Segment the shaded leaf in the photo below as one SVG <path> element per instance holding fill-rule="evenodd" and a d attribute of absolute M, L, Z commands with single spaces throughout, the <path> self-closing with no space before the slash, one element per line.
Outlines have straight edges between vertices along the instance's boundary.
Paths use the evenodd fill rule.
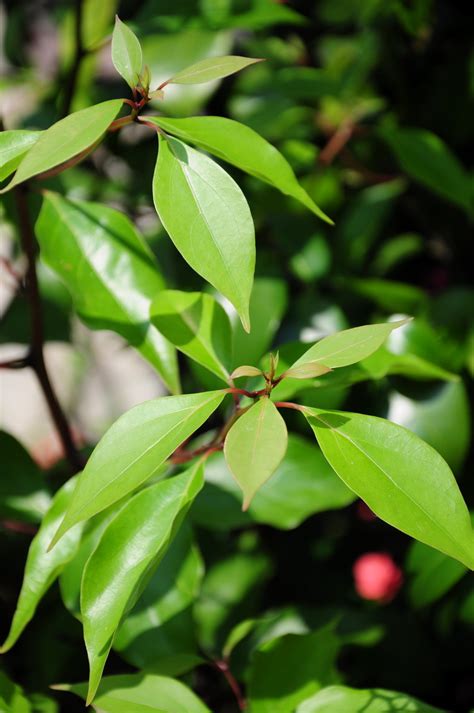
<path fill-rule="evenodd" d="M 22 160 L 12 180 L 1 192 L 9 190 L 14 186 L 35 176 L 45 172 L 67 161 L 93 146 L 101 137 L 118 114 L 124 102 L 120 99 L 103 102 L 74 113 L 57 122 L 41 134 L 39 138 Z"/>
<path fill-rule="evenodd" d="M 40 245 L 42 258 L 62 279 L 72 296 L 76 311 L 86 324 L 93 329 L 110 329 L 118 333 L 139 350 L 158 371 L 171 391 L 176 392 L 180 390 L 177 360 L 174 348 L 150 323 L 149 308 L 151 301 L 166 285 L 150 250 L 131 222 L 123 213 L 102 204 L 68 199 L 46 190 L 36 228 L 36 234 Z"/>
<path fill-rule="evenodd" d="M 451 470 L 441 456 L 430 446 L 409 431 L 384 419 L 358 414 L 307 408 L 305 414 L 317 438 L 324 455 L 339 476 L 380 518 L 409 535 L 447 554 L 474 570 L 474 537 L 468 511 Z"/>
<path fill-rule="evenodd" d="M 153 301 L 150 309 L 151 321 L 161 333 L 182 352 L 205 367 L 225 381 L 229 378 L 228 369 L 231 361 L 232 345 L 230 322 L 224 310 L 211 295 L 197 292 L 183 292 L 175 290 L 166 290 L 160 292 Z"/>
<path fill-rule="evenodd" d="M 252 129 L 239 122 L 226 118 L 209 116 L 179 119 L 164 117 L 146 117 L 163 129 L 183 140 L 192 143 L 248 173 L 270 184 L 286 195 L 293 197 L 326 222 L 332 224 L 331 220 L 325 215 L 299 183 L 290 165 L 278 150 Z"/>
<path fill-rule="evenodd" d="M 454 586 L 465 574 L 467 570 L 460 562 L 454 560 L 442 553 L 427 546 L 420 542 L 414 542 L 410 548 L 406 562 L 406 570 L 411 575 L 408 585 L 409 598 L 415 608 L 427 606 L 440 598 Z"/>
<path fill-rule="evenodd" d="M 182 442 L 198 429 L 220 404 L 225 395 L 224 390 L 155 399 L 136 406 L 120 417 L 106 433 L 96 447 L 79 479 L 72 501 L 51 543 L 50 548 L 76 523 L 89 518 L 116 502 L 139 486 L 156 473 L 160 466 Z"/>
<path fill-rule="evenodd" d="M 84 629 L 84 637 L 89 658 L 90 674 L 87 703 L 94 698 L 117 629 L 124 615 L 136 602 L 165 553 L 190 504 L 203 484 L 203 465 L 199 462 L 183 474 L 158 483 L 138 493 L 129 501 L 109 524 L 85 567 L 81 588 L 81 611 Z"/>
<path fill-rule="evenodd" d="M 273 403 L 269 398 L 264 397 L 260 399 L 234 423 L 227 435 L 224 446 L 225 459 L 231 471 L 244 493 L 243 510 L 247 510 L 253 497 L 259 488 L 268 480 L 278 467 L 286 452 L 288 436 L 285 422 Z"/>
<path fill-rule="evenodd" d="M 153 193 L 156 210 L 165 228 L 178 249 L 190 266 L 232 302 L 238 312 L 244 326 L 249 332 L 249 301 L 252 288 L 255 262 L 255 240 L 253 222 L 248 205 L 239 187 L 225 171 L 209 158 L 175 139 L 160 136 L 159 153 L 153 183 Z"/>
<path fill-rule="evenodd" d="M 441 709 L 435 708 L 403 693 L 382 689 L 356 689 L 338 685 L 325 688 L 299 706 L 296 713 L 346 713 L 360 713 L 364 711 L 372 713 L 386 713 L 390 711 L 409 711 L 413 713 L 443 713 Z"/>
<path fill-rule="evenodd" d="M 56 494 L 48 511 L 44 517 L 39 530 L 33 539 L 30 546 L 26 563 L 23 582 L 9 633 L 0 651 L 5 653 L 14 645 L 26 626 L 31 620 L 41 599 L 58 576 L 66 564 L 74 555 L 78 548 L 81 535 L 81 527 L 77 527 L 70 531 L 63 539 L 60 545 L 52 552 L 47 551 L 49 543 L 71 501 L 77 478 L 72 478 Z"/>

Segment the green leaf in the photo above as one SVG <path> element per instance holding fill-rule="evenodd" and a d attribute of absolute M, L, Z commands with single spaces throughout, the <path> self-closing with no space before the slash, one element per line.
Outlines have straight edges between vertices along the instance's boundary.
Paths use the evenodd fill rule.
<path fill-rule="evenodd" d="M 163 117 L 146 117 L 166 131 L 185 141 L 190 142 L 280 190 L 284 194 L 295 198 L 325 222 L 332 224 L 331 220 L 314 202 L 305 190 L 300 186 L 291 166 L 278 150 L 252 129 L 239 122 L 226 118 L 209 116 L 178 119 Z"/>
<path fill-rule="evenodd" d="M 0 193 L 6 192 L 16 185 L 37 175 L 46 172 L 91 148 L 101 137 L 118 114 L 124 102 L 120 99 L 103 102 L 74 113 L 59 121 L 43 132 L 39 138 L 21 162 L 12 180 Z"/>
<path fill-rule="evenodd" d="M 72 296 L 77 313 L 88 326 L 94 329 L 110 329 L 118 333 L 139 350 L 157 370 L 172 392 L 180 391 L 178 367 L 175 350 L 150 322 L 149 309 L 151 300 L 164 289 L 164 280 L 150 250 L 131 222 L 123 213 L 102 204 L 68 199 L 47 190 L 36 226 L 36 234 L 40 245 L 42 258 L 62 279 Z"/>
<path fill-rule="evenodd" d="M 142 55 L 142 50 L 138 39 L 134 33 L 116 15 L 115 21 L 115 25 L 112 37 L 112 61 L 116 70 L 123 78 L 131 88 L 135 88 L 138 84 L 143 62 Z"/>
<path fill-rule="evenodd" d="M 201 591 L 201 595 L 194 607 L 194 614 L 200 645 L 207 652 L 217 656 L 221 651 L 230 629 L 240 621 L 255 613 L 255 609 L 263 587 L 270 577 L 272 569 L 269 558 L 261 552 L 239 552 L 218 560 L 207 570 Z"/>
<path fill-rule="evenodd" d="M 408 320 L 363 326 L 341 331 L 324 338 L 309 349 L 293 364 L 291 368 L 309 363 L 317 363 L 322 364 L 332 369 L 346 366 L 361 361 L 377 350 L 393 330 L 405 324 Z"/>
<path fill-rule="evenodd" d="M 106 713 L 212 713 L 191 690 L 180 681 L 170 678 L 149 673 L 133 674 L 107 677 L 102 680 L 94 704 L 95 708 Z M 54 686 L 56 690 L 69 691 L 85 699 L 87 694 L 87 684 L 65 684 Z"/>
<path fill-rule="evenodd" d="M 408 585 L 409 598 L 413 606 L 417 608 L 427 606 L 440 598 L 454 586 L 466 573 L 466 568 L 459 562 L 454 560 L 442 553 L 427 546 L 420 542 L 414 542 L 409 551 L 406 563 L 406 570 L 410 577 Z"/>
<path fill-rule="evenodd" d="M 386 713 L 390 711 L 409 711 L 413 713 L 443 713 L 442 709 L 435 708 L 403 693 L 382 689 L 356 689 L 338 685 L 325 688 L 299 706 L 296 713 L 361 713 L 365 711 L 369 713 Z"/>
<path fill-rule="evenodd" d="M 268 480 L 278 467 L 286 452 L 288 436 L 285 422 L 273 403 L 269 398 L 263 397 L 250 407 L 234 424 L 227 435 L 224 446 L 224 452 L 227 464 L 243 492 L 244 498 L 242 509 L 247 510 L 253 497 L 259 488 Z"/>
<path fill-rule="evenodd" d="M 334 635 L 333 624 L 309 634 L 288 634 L 265 643 L 254 653 L 249 682 L 249 713 L 292 713 L 299 704 L 324 686 L 334 682 L 338 678 L 335 669 L 335 662 L 340 646 L 339 639 Z"/>
<path fill-rule="evenodd" d="M 263 61 L 262 59 L 251 58 L 228 55 L 230 56 L 213 57 L 202 60 L 182 70 L 174 75 L 171 79 L 167 80 L 166 84 L 199 84 L 225 77 L 240 71 L 250 65 Z"/>
<path fill-rule="evenodd" d="M 38 131 L 16 130 L 0 131 L 0 181 L 3 180 L 15 170 L 23 159 L 25 155 L 38 140 L 42 132 Z"/>
<path fill-rule="evenodd" d="M 83 0 L 82 16 L 81 31 L 83 45 L 85 49 L 95 49 L 100 42 L 106 35 L 109 31 L 118 4 L 118 0 L 103 0 L 99 3 L 94 0 Z"/>
<path fill-rule="evenodd" d="M 239 187 L 227 173 L 211 159 L 177 140 L 160 136 L 159 153 L 153 183 L 154 202 L 161 221 L 176 246 L 190 266 L 232 302 L 238 312 L 244 326 L 249 331 L 249 303 L 252 287 L 255 262 L 255 238 L 252 217 L 246 200 Z"/>
<path fill-rule="evenodd" d="M 3 477 L 0 477 L 0 517 L 5 518 L 17 518 L 31 522 L 39 522 L 51 504 L 51 497 L 46 487 L 41 470 L 21 444 L 12 435 L 0 430 L 0 451 L 2 455 L 2 469 Z"/>
<path fill-rule="evenodd" d="M 448 465 L 436 451 L 410 431 L 384 419 L 358 414 L 307 408 L 305 414 L 317 438 L 324 455 L 339 476 L 380 518 L 414 538 L 444 552 L 474 570 L 474 538 L 469 514 L 455 479 Z"/>
<path fill-rule="evenodd" d="M 199 592 L 204 572 L 203 562 L 199 551 L 193 542 L 190 528 L 184 523 L 152 577 L 139 601 L 121 625 L 114 640 L 113 648 L 127 661 L 140 668 L 153 667 L 153 671 L 163 673 L 162 666 L 187 665 L 187 660 L 197 660 L 197 645 L 191 607 Z M 175 669 L 167 675 L 174 675 L 182 672 Z"/>
<path fill-rule="evenodd" d="M 4 672 L 0 669 L 0 711 L 7 713 L 32 713 L 32 709 L 30 703 L 24 695 L 21 687 L 10 680 Z"/>
<path fill-rule="evenodd" d="M 159 331 L 164 336 L 182 352 L 205 367 L 225 381 L 228 381 L 232 347 L 232 342 L 230 322 L 224 310 L 211 295 L 197 292 L 184 292 L 173 290 L 160 291 L 152 303 L 150 313 L 152 322 Z"/>
<path fill-rule="evenodd" d="M 81 611 L 84 629 L 84 637 L 89 658 L 90 674 L 87 704 L 94 698 L 117 629 L 124 615 L 133 607 L 165 553 L 192 501 L 203 484 L 203 472 L 201 461 L 182 474 L 155 484 L 135 495 L 120 511 L 105 530 L 97 547 L 86 564 L 81 585 Z"/>
<path fill-rule="evenodd" d="M 14 645 L 26 626 L 31 620 L 41 599 L 58 576 L 66 564 L 74 555 L 78 548 L 81 535 L 81 527 L 77 527 L 70 531 L 53 553 L 47 551 L 49 543 L 71 501 L 72 494 L 77 478 L 72 478 L 56 494 L 48 511 L 44 517 L 40 527 L 30 546 L 26 563 L 22 587 L 8 636 L 0 650 L 3 654 Z"/>
<path fill-rule="evenodd" d="M 287 308 L 288 297 L 286 283 L 282 280 L 271 278 L 256 278 L 250 300 L 250 319 L 252 326 L 252 333 L 247 333 L 239 322 L 234 324 L 233 347 L 234 364 L 248 364 L 259 367 L 259 360 L 270 346 Z"/>
<path fill-rule="evenodd" d="M 287 377 L 300 380 L 313 378 L 321 376 L 331 371 L 332 369 L 318 362 L 308 362 L 297 366 L 295 366 L 289 369 L 282 374 L 282 379 Z"/>
<path fill-rule="evenodd" d="M 133 408 L 119 418 L 103 437 L 93 452 L 80 477 L 69 508 L 51 543 L 50 548 L 76 523 L 89 518 L 116 502 L 150 478 L 181 443 L 200 427 L 219 405 L 225 396 L 225 391 L 217 391 L 177 396 L 171 396 L 148 401 Z"/>
<path fill-rule="evenodd" d="M 248 365 L 242 365 L 233 370 L 231 377 L 233 379 L 245 377 L 259 377 L 263 376 L 263 372 L 256 367 Z"/>
<path fill-rule="evenodd" d="M 446 144 L 436 135 L 424 129 L 412 128 L 382 128 L 379 132 L 397 158 L 401 168 L 417 181 L 447 200 L 469 211 L 472 207 L 470 184 L 469 176 L 462 165 Z"/>
<path fill-rule="evenodd" d="M 240 491 L 226 464 L 222 453 L 212 454 L 206 461 L 205 469 L 206 485 L 197 498 L 191 513 L 193 520 L 202 527 L 217 530 L 229 530 L 249 525 L 254 522 L 270 525 L 275 528 L 292 529 L 298 526 L 310 515 L 327 510 L 341 508 L 353 502 L 356 497 L 335 474 L 316 445 L 299 436 L 289 433 L 287 451 L 281 463 L 270 480 L 265 483 L 253 498 L 247 513 L 242 513 L 239 503 Z"/>

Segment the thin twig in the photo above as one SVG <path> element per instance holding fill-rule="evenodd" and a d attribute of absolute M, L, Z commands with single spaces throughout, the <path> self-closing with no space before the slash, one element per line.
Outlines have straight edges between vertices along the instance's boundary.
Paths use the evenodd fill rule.
<path fill-rule="evenodd" d="M 44 337 L 43 320 L 36 266 L 36 245 L 35 238 L 30 221 L 25 186 L 21 185 L 14 188 L 14 195 L 18 216 L 18 223 L 22 248 L 27 258 L 26 287 L 26 295 L 28 300 L 31 324 L 31 339 L 28 360 L 38 379 L 63 447 L 65 455 L 72 471 L 76 472 L 82 469 L 82 460 L 75 446 L 69 424 L 54 390 L 47 370 L 44 358 Z"/>
<path fill-rule="evenodd" d="M 247 708 L 247 703 L 239 684 L 230 669 L 227 661 L 223 659 L 221 660 L 215 660 L 213 663 L 216 668 L 221 672 L 222 672 L 228 683 L 236 699 L 240 711 L 245 711 Z"/>
<path fill-rule="evenodd" d="M 280 402 L 276 402 L 274 403 L 275 407 L 280 408 L 284 408 L 296 410 L 304 413 L 306 407 L 302 406 L 302 405 L 291 402 L 286 402 L 282 401 Z"/>

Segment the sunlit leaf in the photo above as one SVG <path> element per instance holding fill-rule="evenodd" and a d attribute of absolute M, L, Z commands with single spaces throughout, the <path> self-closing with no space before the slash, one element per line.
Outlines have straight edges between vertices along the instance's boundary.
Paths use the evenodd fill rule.
<path fill-rule="evenodd" d="M 131 88 L 137 86 L 142 68 L 142 50 L 138 39 L 134 33 L 116 16 L 114 29 L 112 37 L 112 60 L 115 68 Z"/>
<path fill-rule="evenodd" d="M 252 64 L 262 61 L 261 59 L 250 58 L 238 56 L 230 56 L 213 57 L 202 60 L 184 69 L 177 73 L 165 83 L 170 84 L 199 84 L 228 76 L 237 72 Z"/>

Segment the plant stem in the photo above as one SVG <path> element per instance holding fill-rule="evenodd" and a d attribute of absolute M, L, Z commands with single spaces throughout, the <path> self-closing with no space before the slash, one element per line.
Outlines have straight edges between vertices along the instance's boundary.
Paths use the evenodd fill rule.
<path fill-rule="evenodd" d="M 217 660 L 213 662 L 215 667 L 222 672 L 228 683 L 236 699 L 240 711 L 245 711 L 247 707 L 246 701 L 238 682 L 232 673 L 226 660 L 222 659 L 223 660 Z"/>
<path fill-rule="evenodd" d="M 65 455 L 72 471 L 76 472 L 82 469 L 82 460 L 75 446 L 69 424 L 54 390 L 47 370 L 44 358 L 44 337 L 43 320 L 36 267 L 36 247 L 35 238 L 30 221 L 25 186 L 21 185 L 15 188 L 14 195 L 18 216 L 18 222 L 21 242 L 23 250 L 27 258 L 26 285 L 26 294 L 29 306 L 31 325 L 31 339 L 29 353 L 27 359 L 29 364 L 36 374 L 61 441 Z"/>
<path fill-rule="evenodd" d="M 66 116 L 70 113 L 71 106 L 75 91 L 81 63 L 86 53 L 82 41 L 82 27 L 83 5 L 82 0 L 76 0 L 75 5 L 75 22 L 74 26 L 75 38 L 75 53 L 72 65 L 67 78 L 64 91 L 64 95 L 61 113 L 62 118 Z"/>
<path fill-rule="evenodd" d="M 286 408 L 296 410 L 301 412 L 305 412 L 305 407 L 299 404 L 298 404 L 291 402 L 287 402 L 281 401 L 283 402 L 275 402 L 275 407 L 280 408 Z"/>

